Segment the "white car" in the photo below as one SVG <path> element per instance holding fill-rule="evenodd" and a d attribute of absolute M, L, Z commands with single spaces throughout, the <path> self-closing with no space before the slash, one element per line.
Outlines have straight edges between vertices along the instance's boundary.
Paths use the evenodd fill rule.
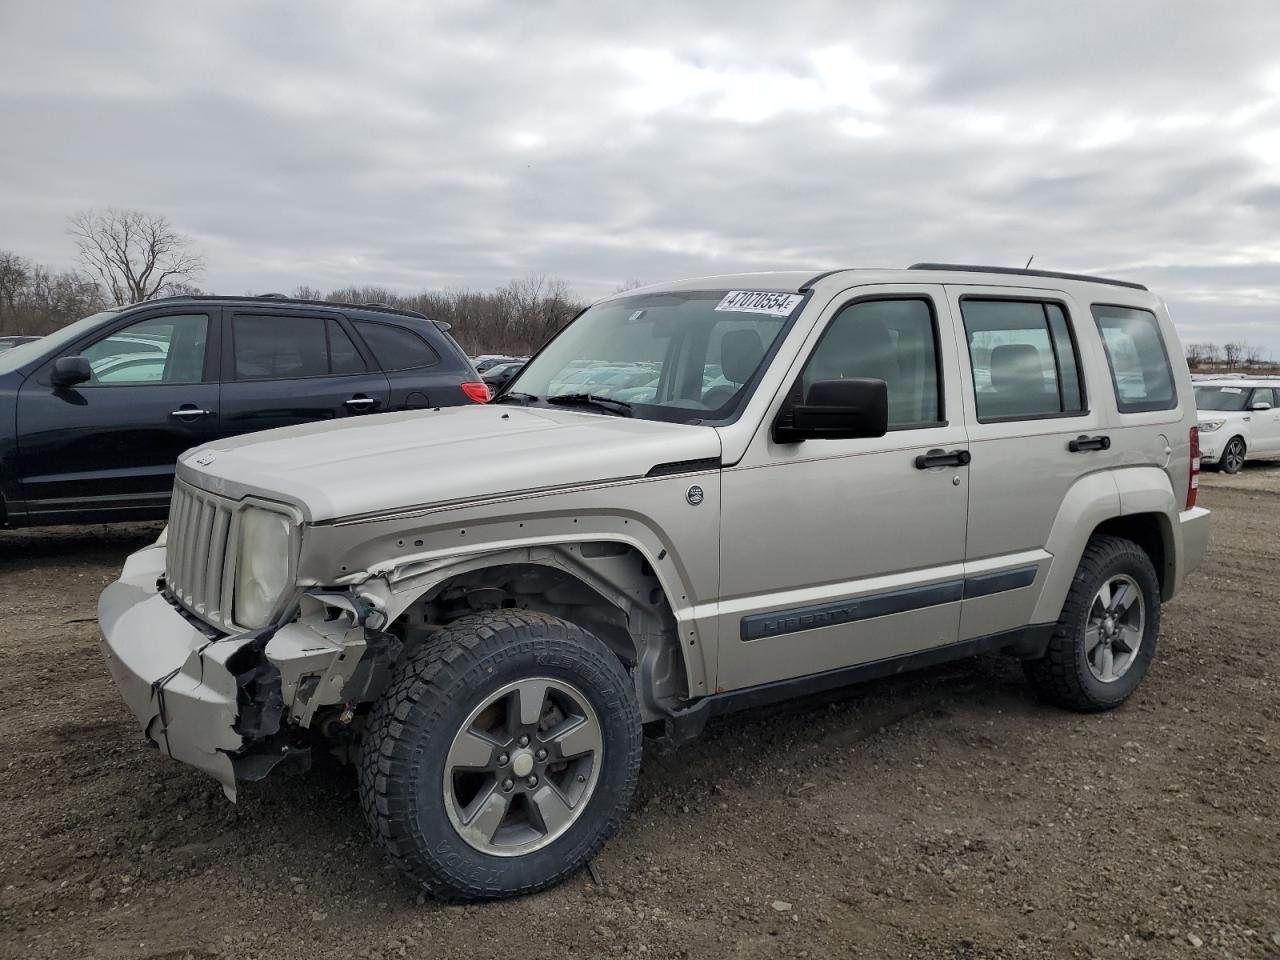
<path fill-rule="evenodd" d="M 1199 419 L 1200 451 L 1202 464 L 1215 466 L 1226 473 L 1237 473 L 1250 458 L 1280 455 L 1280 378 L 1215 378 L 1196 382 L 1194 389 Z"/>

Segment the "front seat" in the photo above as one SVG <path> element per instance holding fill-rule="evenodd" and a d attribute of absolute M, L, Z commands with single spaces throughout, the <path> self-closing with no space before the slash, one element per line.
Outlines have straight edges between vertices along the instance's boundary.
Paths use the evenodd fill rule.
<path fill-rule="evenodd" d="M 1058 412 L 1057 398 L 1045 378 L 1040 351 L 1032 344 L 1000 344 L 991 349 L 990 376 L 994 402 L 984 404 L 994 416 L 1023 416 Z"/>
<path fill-rule="evenodd" d="M 759 333 L 751 328 L 726 332 L 721 339 L 721 374 L 731 383 L 717 385 L 708 390 L 702 397 L 703 405 L 709 409 L 717 409 L 730 401 L 755 372 L 764 354 L 764 345 Z"/>

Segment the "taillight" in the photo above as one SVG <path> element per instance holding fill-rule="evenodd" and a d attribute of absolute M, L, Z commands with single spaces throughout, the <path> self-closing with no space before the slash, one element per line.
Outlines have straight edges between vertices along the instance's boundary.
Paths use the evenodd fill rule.
<path fill-rule="evenodd" d="M 465 382 L 460 385 L 462 390 L 469 400 L 478 403 L 487 403 L 491 398 L 489 387 L 483 382 Z"/>
<path fill-rule="evenodd" d="M 1200 470 L 1200 454 L 1199 431 L 1198 426 L 1191 426 L 1189 437 L 1189 457 L 1190 465 L 1188 487 L 1186 499 L 1186 509 L 1190 509 L 1196 505 Z"/>

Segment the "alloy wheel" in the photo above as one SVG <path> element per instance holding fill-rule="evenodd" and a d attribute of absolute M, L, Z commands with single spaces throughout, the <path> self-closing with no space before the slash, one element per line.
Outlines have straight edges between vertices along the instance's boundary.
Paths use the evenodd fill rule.
<path fill-rule="evenodd" d="M 446 810 L 452 825 L 464 841 L 481 852 L 497 856 L 520 856 L 544 847 L 565 833 L 586 807 L 596 786 L 604 746 L 600 721 L 584 694 L 570 683 L 546 678 L 534 678 L 510 683 L 487 697 L 474 709 L 455 736 L 446 759 L 443 786 Z"/>
<path fill-rule="evenodd" d="M 1137 581 L 1127 574 L 1116 574 L 1107 579 L 1096 594 L 1087 618 L 1084 640 L 1085 656 L 1092 675 L 1103 683 L 1114 683 L 1127 672 L 1134 663 L 1143 640 L 1145 625 L 1145 600 Z"/>

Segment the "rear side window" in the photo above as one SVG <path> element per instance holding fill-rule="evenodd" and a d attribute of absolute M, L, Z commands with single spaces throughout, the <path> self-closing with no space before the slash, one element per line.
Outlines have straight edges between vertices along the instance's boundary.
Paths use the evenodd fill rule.
<path fill-rule="evenodd" d="M 348 336 L 335 321 L 317 317 L 254 315 L 238 315 L 233 318 L 234 363 L 236 380 L 293 379 L 365 372 L 365 365 Z"/>
<path fill-rule="evenodd" d="M 434 349 L 417 333 L 399 326 L 369 321 L 354 321 L 356 327 L 384 371 L 391 371 L 420 368 L 433 365 L 441 359 Z"/>
<path fill-rule="evenodd" d="M 943 419 L 933 314 L 930 303 L 923 299 L 910 298 L 859 302 L 846 306 L 832 321 L 800 376 L 805 397 L 814 382 L 835 379 L 866 378 L 884 380 L 888 389 L 889 430 L 903 429 L 940 423 Z"/>
<path fill-rule="evenodd" d="M 1094 304 L 1091 308 L 1101 334 L 1110 369 L 1119 412 L 1132 413 L 1169 409 L 1176 407 L 1176 394 L 1171 368 L 1155 315 L 1149 311 L 1130 307 Z"/>
<path fill-rule="evenodd" d="M 960 305 L 967 336 L 974 383 L 977 417 L 980 422 L 1076 415 L 1085 410 L 1076 350 L 1066 314 L 1058 303 L 1034 301 L 963 299 Z"/>

